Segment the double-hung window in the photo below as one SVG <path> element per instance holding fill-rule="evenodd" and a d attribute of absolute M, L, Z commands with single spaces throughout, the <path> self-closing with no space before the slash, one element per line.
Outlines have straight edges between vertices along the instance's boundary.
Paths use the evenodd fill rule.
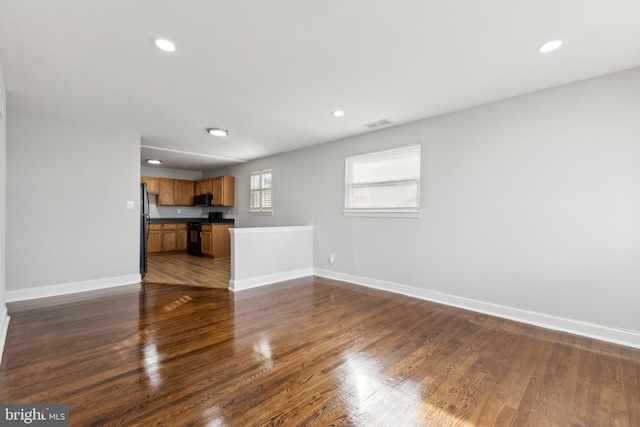
<path fill-rule="evenodd" d="M 255 171 L 250 174 L 250 213 L 265 213 L 269 214 L 273 213 L 272 192 L 272 169 L 266 169 L 268 170 Z"/>
<path fill-rule="evenodd" d="M 345 168 L 345 206 L 344 215 L 350 216 L 420 217 L 420 154 L 421 148 L 420 144 L 416 144 L 383 151 L 347 157 Z"/>

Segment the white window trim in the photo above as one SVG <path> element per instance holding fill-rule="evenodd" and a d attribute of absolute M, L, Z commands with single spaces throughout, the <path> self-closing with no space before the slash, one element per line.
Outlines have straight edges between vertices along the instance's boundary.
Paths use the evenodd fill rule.
<path fill-rule="evenodd" d="M 413 209 L 411 210 L 391 210 L 355 209 L 343 210 L 343 215 L 346 217 L 374 217 L 397 218 L 421 218 L 422 214 L 422 211 Z"/>
<path fill-rule="evenodd" d="M 250 191 L 249 208 L 248 212 L 250 215 L 265 216 L 271 216 L 274 214 L 273 207 L 273 169 L 269 168 L 269 169 L 254 171 L 250 173 Z M 271 174 L 271 188 L 270 186 L 271 194 L 271 207 L 268 209 L 266 209 L 261 206 L 260 209 L 252 209 L 251 204 L 251 195 L 252 191 L 254 191 L 251 187 L 251 177 L 256 174 L 260 174 L 260 183 L 262 183 L 262 174 L 267 173 L 267 172 Z M 262 191 L 262 188 L 259 190 Z"/>
<path fill-rule="evenodd" d="M 345 157 L 345 195 L 343 215 L 346 217 L 374 217 L 397 218 L 421 218 L 422 214 L 420 207 L 420 184 L 421 178 L 418 180 L 417 207 L 413 208 L 369 208 L 365 209 L 359 208 L 348 208 L 349 203 L 350 173 L 350 160 L 359 157 L 364 157 L 374 155 L 379 155 L 384 153 L 416 147 L 421 147 L 420 143 L 397 147 L 390 149 L 377 151 L 361 154 L 353 155 Z"/>

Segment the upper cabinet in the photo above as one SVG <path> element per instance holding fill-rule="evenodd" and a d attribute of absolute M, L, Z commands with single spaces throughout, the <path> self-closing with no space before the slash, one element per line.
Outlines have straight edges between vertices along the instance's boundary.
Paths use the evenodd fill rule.
<path fill-rule="evenodd" d="M 204 188 L 204 181 L 196 181 L 194 187 L 194 194 L 197 195 L 201 195 L 206 194 Z"/>
<path fill-rule="evenodd" d="M 181 180 L 175 180 L 175 205 L 180 206 L 192 206 L 195 186 L 195 182 L 191 181 Z"/>
<path fill-rule="evenodd" d="M 204 179 L 206 180 L 198 181 L 196 183 L 196 190 L 195 194 L 198 195 L 202 195 L 207 194 L 212 195 L 213 193 L 213 179 Z"/>
<path fill-rule="evenodd" d="M 195 183 L 192 181 L 168 179 L 162 178 L 159 183 L 160 189 L 157 200 L 157 205 L 166 206 L 192 206 L 194 193 Z"/>
<path fill-rule="evenodd" d="M 223 176 L 221 177 L 217 177 L 212 179 L 213 192 L 213 204 L 216 206 L 234 206 L 234 177 L 228 176 Z"/>
<path fill-rule="evenodd" d="M 159 193 L 156 201 L 157 205 L 162 206 L 172 206 L 176 205 L 175 194 L 175 180 L 162 178 L 159 181 Z"/>
<path fill-rule="evenodd" d="M 193 181 L 151 177 L 142 177 L 141 181 L 147 183 L 147 190 L 149 194 L 157 194 L 156 202 L 158 206 L 193 206 L 193 199 L 194 195 L 208 194 L 213 195 L 213 205 L 229 207 L 234 205 L 235 181 L 234 177 L 230 176 L 222 176 L 199 181 Z"/>
<path fill-rule="evenodd" d="M 208 194 L 213 195 L 213 206 L 234 206 L 235 178 L 231 176 L 222 176 L 199 181 L 195 183 L 195 195 L 199 195 Z"/>
<path fill-rule="evenodd" d="M 153 177 L 142 177 L 140 182 L 148 184 L 147 185 L 147 190 L 148 194 L 158 195 L 159 193 L 159 178 Z"/>

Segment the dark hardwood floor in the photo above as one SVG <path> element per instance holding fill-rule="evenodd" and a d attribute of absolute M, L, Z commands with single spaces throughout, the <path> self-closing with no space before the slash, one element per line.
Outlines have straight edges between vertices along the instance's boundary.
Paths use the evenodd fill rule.
<path fill-rule="evenodd" d="M 311 277 L 233 294 L 227 290 L 184 286 L 136 285 L 67 296 L 8 304 L 11 321 L 0 373 L 0 403 L 69 403 L 72 426 L 277 426 L 548 426 L 640 426 L 640 350 L 619 346 L 547 330 L 411 298 L 321 278 Z"/>

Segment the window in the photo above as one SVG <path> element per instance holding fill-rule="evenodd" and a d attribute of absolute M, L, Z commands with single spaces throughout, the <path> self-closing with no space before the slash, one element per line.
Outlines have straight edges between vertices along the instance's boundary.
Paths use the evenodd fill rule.
<path fill-rule="evenodd" d="M 420 217 L 420 144 L 366 154 L 347 157 L 345 169 L 345 215 L 352 216 Z"/>
<path fill-rule="evenodd" d="M 273 209 L 272 204 L 272 169 L 252 172 L 250 176 L 250 213 L 272 213 Z"/>

